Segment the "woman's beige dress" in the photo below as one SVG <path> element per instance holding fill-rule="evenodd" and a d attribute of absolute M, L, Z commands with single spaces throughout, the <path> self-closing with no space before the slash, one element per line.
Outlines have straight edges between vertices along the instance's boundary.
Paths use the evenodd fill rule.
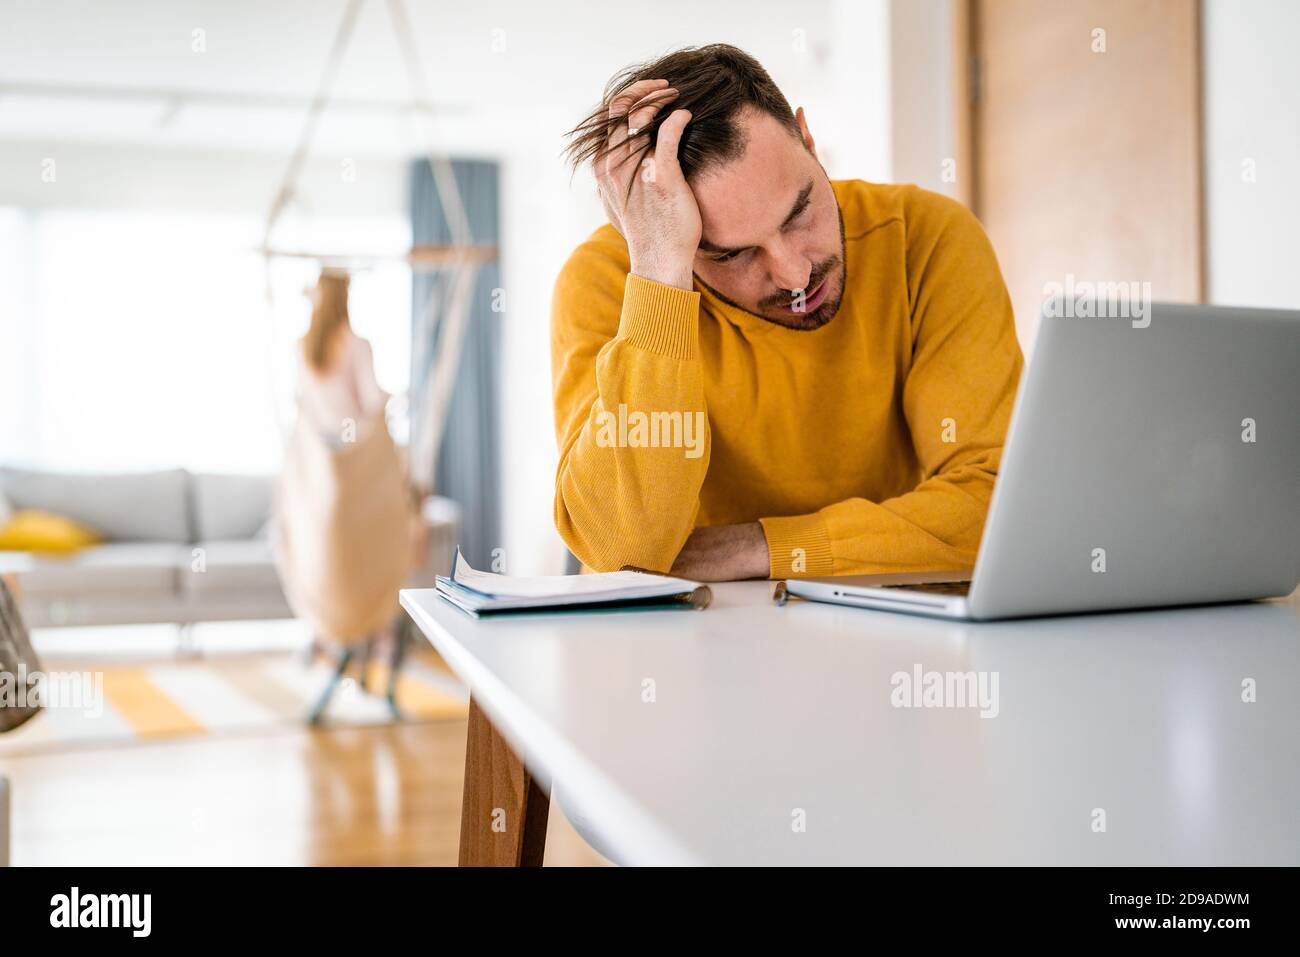
<path fill-rule="evenodd" d="M 274 544 L 277 564 L 290 606 L 321 637 L 347 643 L 362 639 L 387 625 L 398 611 L 397 595 L 409 572 L 416 518 L 401 454 L 390 436 L 384 416 L 388 396 L 377 385 L 369 343 L 347 330 L 333 365 L 322 376 L 300 360 L 297 420 L 286 449 L 284 465 L 277 488 Z"/>

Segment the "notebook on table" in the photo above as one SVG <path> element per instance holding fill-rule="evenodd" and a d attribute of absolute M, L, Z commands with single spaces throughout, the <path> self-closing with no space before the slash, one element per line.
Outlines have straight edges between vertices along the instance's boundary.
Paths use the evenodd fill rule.
<path fill-rule="evenodd" d="M 477 616 L 496 613 L 553 610 L 565 611 L 632 608 L 706 608 L 711 600 L 711 590 L 706 586 L 690 580 L 631 570 L 583 575 L 516 577 L 473 569 L 457 548 L 451 576 L 436 576 L 436 591 L 443 598 L 464 611 Z"/>

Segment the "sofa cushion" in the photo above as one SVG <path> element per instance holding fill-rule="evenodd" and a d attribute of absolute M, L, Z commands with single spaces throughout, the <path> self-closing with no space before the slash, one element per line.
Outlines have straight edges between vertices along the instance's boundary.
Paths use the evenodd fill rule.
<path fill-rule="evenodd" d="M 15 550 L 57 555 L 68 555 L 95 544 L 100 544 L 102 540 L 95 531 L 67 517 L 37 510 L 22 510 L 14 513 L 8 521 L 0 524 L 0 550 Z"/>
<path fill-rule="evenodd" d="M 230 592 L 256 592 L 280 589 L 280 581 L 274 562 L 270 543 L 264 540 L 244 539 L 246 540 L 201 542 L 194 547 L 200 554 L 201 562 L 190 558 L 180 568 L 180 584 L 183 591 L 193 596 L 201 597 Z"/>
<path fill-rule="evenodd" d="M 191 491 L 194 509 L 196 540 L 201 542 L 252 539 L 258 537 L 270 516 L 273 491 L 273 480 L 270 476 L 197 473 L 191 476 Z"/>
<path fill-rule="evenodd" d="M 168 594 L 177 592 L 177 570 L 181 562 L 188 562 L 190 546 L 161 543 L 114 543 L 89 547 L 65 558 L 43 557 L 23 552 L 0 552 L 0 572 L 14 572 L 24 597 L 56 597 L 73 601 L 80 595 L 157 593 Z"/>
<path fill-rule="evenodd" d="M 187 473 L 180 469 L 154 472 L 97 474 L 31 470 L 5 467 L 0 469 L 0 490 L 14 509 L 33 509 L 65 516 L 93 529 L 109 542 L 159 542 L 184 543 L 191 540 Z"/>

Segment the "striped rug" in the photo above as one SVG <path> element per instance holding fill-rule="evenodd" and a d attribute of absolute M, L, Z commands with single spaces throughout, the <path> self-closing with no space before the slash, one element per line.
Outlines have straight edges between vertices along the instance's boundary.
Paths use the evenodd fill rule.
<path fill-rule="evenodd" d="M 0 757 L 48 753 L 53 750 L 115 745 L 219 733 L 253 733 L 305 726 L 306 716 L 328 683 L 332 668 L 323 657 L 308 663 L 302 650 L 286 650 L 282 647 L 264 651 L 244 650 L 191 658 L 151 655 L 148 660 L 124 655 L 120 661 L 98 653 L 93 660 L 44 655 L 42 663 L 45 672 L 79 675 L 89 695 L 73 703 L 47 709 L 23 726 L 0 736 Z M 466 717 L 468 696 L 463 686 L 429 652 L 410 657 L 399 675 L 396 696 L 405 721 L 424 721 Z M 388 670 L 384 663 L 373 660 L 368 671 L 369 687 L 380 693 L 364 693 L 352 676 L 339 685 L 325 714 L 324 727 L 379 725 L 394 720 L 382 693 L 387 688 Z"/>

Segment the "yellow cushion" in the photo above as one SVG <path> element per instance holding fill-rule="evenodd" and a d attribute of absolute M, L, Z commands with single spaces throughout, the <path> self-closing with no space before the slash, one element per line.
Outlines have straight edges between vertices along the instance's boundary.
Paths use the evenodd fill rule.
<path fill-rule="evenodd" d="M 28 551 L 66 555 L 74 553 L 87 546 L 99 543 L 102 539 L 94 530 L 64 516 L 37 510 L 20 510 L 14 512 L 8 523 L 0 528 L 0 550 Z"/>

